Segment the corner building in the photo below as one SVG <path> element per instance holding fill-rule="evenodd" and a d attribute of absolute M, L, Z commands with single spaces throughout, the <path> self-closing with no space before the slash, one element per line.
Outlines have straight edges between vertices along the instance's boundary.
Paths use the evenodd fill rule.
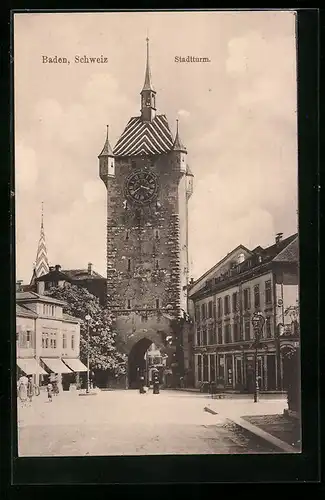
<path fill-rule="evenodd" d="M 181 346 L 187 308 L 188 262 L 188 202 L 193 190 L 193 176 L 187 164 L 187 152 L 179 137 L 178 122 L 176 136 L 172 136 L 166 116 L 156 112 L 156 92 L 152 84 L 149 60 L 149 42 L 147 38 L 147 55 L 144 86 L 141 92 L 141 116 L 131 117 L 113 150 L 109 142 L 108 126 L 106 141 L 99 157 L 99 174 L 107 189 L 107 304 L 115 317 L 120 347 L 128 356 L 128 387 L 135 386 L 139 370 L 144 369 L 144 354 L 152 342 L 159 348 L 166 348 L 166 337 L 173 337 L 171 363 L 175 379 L 181 375 L 182 359 L 177 359 L 177 353 L 182 352 Z"/>
<path fill-rule="evenodd" d="M 255 336 L 252 324 L 252 317 L 255 312 L 261 312 L 265 320 L 257 353 L 259 385 L 261 391 L 268 392 L 286 390 L 287 382 L 285 352 L 297 348 L 300 344 L 297 321 L 295 313 L 299 298 L 299 258 L 298 235 L 294 234 L 282 240 L 282 236 L 280 232 L 274 244 L 266 248 L 258 247 L 251 251 L 241 244 L 197 280 L 189 289 L 189 304 L 190 314 L 195 318 L 194 327 L 194 344 L 192 352 L 195 369 L 195 386 L 200 387 L 202 383 L 214 382 L 219 390 L 253 393 L 255 385 L 255 351 L 254 342 Z"/>

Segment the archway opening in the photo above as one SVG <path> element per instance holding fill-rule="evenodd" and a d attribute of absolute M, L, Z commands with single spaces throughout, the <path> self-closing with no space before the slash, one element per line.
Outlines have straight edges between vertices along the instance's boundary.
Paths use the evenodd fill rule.
<path fill-rule="evenodd" d="M 152 343 L 152 341 L 147 338 L 141 338 L 132 348 L 128 356 L 128 384 L 130 389 L 134 389 L 138 387 L 140 373 L 144 374 L 146 370 L 146 363 L 145 356 L 146 352 Z"/>

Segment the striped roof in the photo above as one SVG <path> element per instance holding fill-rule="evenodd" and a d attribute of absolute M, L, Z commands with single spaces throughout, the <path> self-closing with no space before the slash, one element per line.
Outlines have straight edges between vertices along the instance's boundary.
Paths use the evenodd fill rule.
<path fill-rule="evenodd" d="M 33 273 L 32 281 L 37 278 L 49 272 L 49 265 L 48 261 L 44 230 L 43 221 L 43 203 L 42 206 L 42 211 L 41 226 L 40 237 L 38 245 L 35 265 Z"/>
<path fill-rule="evenodd" d="M 151 121 L 144 121 L 139 117 L 132 117 L 129 121 L 124 131 L 118 141 L 114 149 L 114 156 L 129 156 L 152 155 L 166 153 L 172 150 L 174 141 L 165 115 L 158 115 Z"/>

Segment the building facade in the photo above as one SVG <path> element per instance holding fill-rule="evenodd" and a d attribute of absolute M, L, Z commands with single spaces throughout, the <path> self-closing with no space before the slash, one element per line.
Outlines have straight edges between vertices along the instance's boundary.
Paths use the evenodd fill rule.
<path fill-rule="evenodd" d="M 79 359 L 80 351 L 80 324 L 78 319 L 63 313 L 64 302 L 33 292 L 16 292 L 16 351 L 18 376 L 22 374 L 33 376 L 34 384 L 41 385 L 46 382 L 51 374 L 58 374 L 61 382 L 70 381 L 75 381 L 75 375 L 87 370 Z"/>
<path fill-rule="evenodd" d="M 88 267 L 85 269 L 61 269 L 61 265 L 49 266 L 49 272 L 35 279 L 35 286 L 29 290 L 34 290 L 39 289 L 43 293 L 52 287 L 60 286 L 64 286 L 65 283 L 69 283 L 81 287 L 86 288 L 90 293 L 98 298 L 101 305 L 106 306 L 106 279 L 94 270 L 91 263 L 88 263 Z"/>
<path fill-rule="evenodd" d="M 203 382 L 214 382 L 218 389 L 245 392 L 253 392 L 255 383 L 255 335 L 252 323 L 252 315 L 256 312 L 261 312 L 265 320 L 258 349 L 258 372 L 260 391 L 279 391 L 285 388 L 282 351 L 290 345 L 296 347 L 299 342 L 299 334 L 296 321 L 292 316 L 292 311 L 297 305 L 299 291 L 298 252 L 298 235 L 293 235 L 283 240 L 279 234 L 275 244 L 265 249 L 258 247 L 251 251 L 241 245 L 231 252 L 221 261 L 189 287 L 189 308 L 194 319 L 193 332 L 194 340 L 193 353 L 195 370 L 194 385 L 199 388 Z"/>
<path fill-rule="evenodd" d="M 132 387 L 136 382 L 137 369 L 149 345 L 153 342 L 160 347 L 166 342 L 166 337 L 174 336 L 176 345 L 181 339 L 180 321 L 187 309 L 188 259 L 188 202 L 193 190 L 193 176 L 187 163 L 187 152 L 180 140 L 178 126 L 175 138 L 173 138 L 166 116 L 156 112 L 156 92 L 152 85 L 149 61 L 149 43 L 147 39 L 147 59 L 144 84 L 141 94 L 141 114 L 130 119 L 113 150 L 109 144 L 108 134 L 102 151 L 99 156 L 99 174 L 107 189 L 107 305 L 115 316 L 120 347 L 128 356 L 128 384 Z M 173 369 L 175 376 L 179 375 L 179 361 L 175 360 Z"/>

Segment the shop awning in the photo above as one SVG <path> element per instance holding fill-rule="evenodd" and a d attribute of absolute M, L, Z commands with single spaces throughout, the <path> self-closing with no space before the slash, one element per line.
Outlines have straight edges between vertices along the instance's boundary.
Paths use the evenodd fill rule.
<path fill-rule="evenodd" d="M 75 372 L 83 372 L 87 371 L 87 367 L 81 362 L 79 358 L 63 358 L 64 363 L 68 365 L 69 368 Z"/>
<path fill-rule="evenodd" d="M 18 358 L 17 360 L 17 364 L 22 371 L 27 375 L 31 375 L 36 374 L 45 375 L 47 374 L 45 370 L 38 364 L 35 358 Z"/>
<path fill-rule="evenodd" d="M 71 370 L 62 362 L 60 358 L 41 358 L 45 365 L 54 373 L 60 374 L 65 373 L 71 373 Z"/>

